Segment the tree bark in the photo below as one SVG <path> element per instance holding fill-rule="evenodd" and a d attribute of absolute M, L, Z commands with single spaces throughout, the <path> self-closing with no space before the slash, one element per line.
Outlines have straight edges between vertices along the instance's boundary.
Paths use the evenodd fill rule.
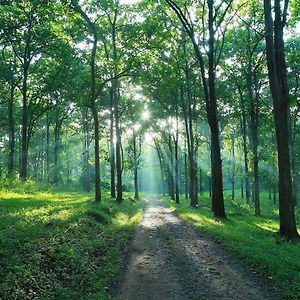
<path fill-rule="evenodd" d="M 114 100 L 113 97 L 114 97 L 112 88 L 111 86 L 109 90 L 110 98 L 110 170 L 111 174 L 110 181 L 111 181 L 110 188 L 111 197 L 114 198 L 116 197 L 115 174 L 115 167 L 116 169 L 115 162 L 115 147 L 114 128 L 114 115 L 113 104 Z"/>
<path fill-rule="evenodd" d="M 48 182 L 50 182 L 50 122 L 51 124 L 49 113 L 47 113 L 46 122 L 46 177 Z"/>
<path fill-rule="evenodd" d="M 59 177 L 60 168 L 59 161 L 59 157 L 60 141 L 60 137 L 61 123 L 59 119 L 57 117 L 54 130 L 54 181 L 53 179 L 54 184 L 56 184 L 58 183 L 60 178 Z"/>
<path fill-rule="evenodd" d="M 187 154 L 185 150 L 184 155 L 185 171 L 185 199 L 188 199 L 189 181 L 188 172 L 188 169 Z"/>
<path fill-rule="evenodd" d="M 286 22 L 287 6 L 286 0 L 283 15 L 281 17 L 280 0 L 275 0 L 275 19 L 273 24 L 271 0 L 264 0 L 264 5 L 266 49 L 270 88 L 273 100 L 274 111 L 273 109 L 277 145 L 279 178 L 279 204 L 280 226 L 280 234 L 285 237 L 290 238 L 299 238 L 296 225 L 295 210 L 292 187 L 291 168 L 289 141 L 289 94 L 286 75 L 287 70 L 286 66 L 283 34 L 283 30 Z"/>
<path fill-rule="evenodd" d="M 23 71 L 22 93 L 22 119 L 21 140 L 21 164 L 20 177 L 23 181 L 27 179 L 27 174 L 28 154 L 28 144 L 27 146 L 28 138 L 28 115 L 27 108 L 28 110 L 27 88 L 27 81 L 28 77 L 29 63 L 26 58 L 24 58 Z"/>
<path fill-rule="evenodd" d="M 208 21 L 209 25 L 209 51 L 208 58 L 209 62 L 208 75 L 209 95 L 208 108 L 208 120 L 211 132 L 211 151 L 212 193 L 212 209 L 216 217 L 226 218 L 224 203 L 223 188 L 222 164 L 221 157 L 220 148 L 219 131 L 219 127 L 217 115 L 217 105 L 215 89 L 215 61 L 214 54 L 215 50 L 214 45 L 214 25 L 213 4 L 213 0 L 207 0 L 208 5 L 209 15 Z"/>
<path fill-rule="evenodd" d="M 245 189 L 246 203 L 249 203 L 250 197 L 250 183 L 249 174 L 248 155 L 247 135 L 246 127 L 247 128 L 246 114 L 245 107 L 245 101 L 241 90 L 238 86 L 240 97 L 240 103 L 242 112 L 241 117 L 241 127 L 242 131 L 243 149 L 244 158 L 245 184 Z"/>
<path fill-rule="evenodd" d="M 253 191 L 252 195 L 253 197 L 253 201 L 255 205 L 255 215 L 261 215 L 260 207 L 259 190 L 259 171 L 258 166 L 259 162 L 258 153 L 258 110 L 257 97 L 254 97 L 253 92 L 253 87 L 252 60 L 251 50 L 248 49 L 249 54 L 247 72 L 246 80 L 247 86 L 248 95 L 250 106 L 250 137 L 252 154 L 253 174 L 253 181 L 252 185 L 253 187 Z"/>
<path fill-rule="evenodd" d="M 119 98 L 116 94 L 114 101 L 115 122 L 116 140 L 116 163 L 117 183 L 117 195 L 116 199 L 118 202 L 122 202 L 123 198 L 122 193 L 123 193 L 122 186 L 122 164 L 121 145 L 121 136 L 119 124 L 119 115 L 118 106 Z"/>
<path fill-rule="evenodd" d="M 178 204 L 180 203 L 179 190 L 179 162 L 178 153 L 179 135 L 179 127 L 178 106 L 178 99 L 177 94 L 175 98 L 176 102 L 176 129 L 174 143 L 175 161 L 175 200 L 176 204 Z"/>
<path fill-rule="evenodd" d="M 233 135 L 232 140 L 232 190 L 231 197 L 233 201 L 235 198 L 235 139 Z"/>
<path fill-rule="evenodd" d="M 15 155 L 15 132 L 14 111 L 14 96 L 15 86 L 14 81 L 15 80 L 11 79 L 10 84 L 10 95 L 8 105 L 8 129 L 9 145 L 8 166 L 8 176 L 9 178 L 13 178 L 15 169 L 15 159 L 14 161 Z"/>
<path fill-rule="evenodd" d="M 135 195 L 134 197 L 137 201 L 139 198 L 138 179 L 138 157 L 137 150 L 136 139 L 136 135 L 134 131 L 133 136 L 133 145 L 134 163 L 134 193 Z"/>

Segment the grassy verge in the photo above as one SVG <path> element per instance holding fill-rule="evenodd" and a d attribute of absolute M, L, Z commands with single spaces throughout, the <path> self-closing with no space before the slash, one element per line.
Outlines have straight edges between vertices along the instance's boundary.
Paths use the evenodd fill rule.
<path fill-rule="evenodd" d="M 259 217 L 254 216 L 252 206 L 246 204 L 240 200 L 236 201 L 226 200 L 226 208 L 228 220 L 215 219 L 209 209 L 205 207 L 201 207 L 196 210 L 188 208 L 189 203 L 182 198 L 180 205 L 176 205 L 169 199 L 164 199 L 176 212 L 182 218 L 193 225 L 200 230 L 220 240 L 227 249 L 236 256 L 240 258 L 256 270 L 269 278 L 282 295 L 290 299 L 300 299 L 300 243 L 283 240 L 277 233 L 279 229 L 278 216 L 278 209 L 271 202 L 267 200 L 267 195 L 262 194 L 262 211 L 263 215 Z M 200 205 L 210 205 L 210 200 L 206 195 L 200 199 Z M 300 216 L 298 212 L 297 218 L 300 222 Z"/>
<path fill-rule="evenodd" d="M 70 192 L 66 193 L 53 192 L 43 193 L 38 191 L 29 193 L 11 192 L 0 189 L 0 299 L 110 299 L 109 290 L 110 285 L 114 283 L 120 271 L 122 254 L 125 247 L 142 215 L 142 202 L 125 201 L 119 205 L 105 194 L 102 204 L 95 204 L 92 194 Z"/>

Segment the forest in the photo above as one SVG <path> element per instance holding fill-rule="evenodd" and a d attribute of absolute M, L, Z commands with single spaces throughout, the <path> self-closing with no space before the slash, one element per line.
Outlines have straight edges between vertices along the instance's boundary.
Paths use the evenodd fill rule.
<path fill-rule="evenodd" d="M 300 158 L 300 1 L 293 0 L 2 0 L 0 6 L 0 299 L 296 299 L 300 299 L 300 246 L 299 242 Z"/>

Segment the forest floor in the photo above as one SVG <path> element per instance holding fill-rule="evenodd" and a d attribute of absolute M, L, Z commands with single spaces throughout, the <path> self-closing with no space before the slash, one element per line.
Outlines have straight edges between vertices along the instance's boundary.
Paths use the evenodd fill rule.
<path fill-rule="evenodd" d="M 117 279 L 122 267 L 123 250 L 129 242 L 142 216 L 143 201 L 135 202 L 126 197 L 123 203 L 119 204 L 105 192 L 101 203 L 95 203 L 93 193 L 76 192 L 42 191 L 29 183 L 11 191 L 0 189 L 0 300 L 39 299 L 58 299 L 62 300 L 79 299 L 89 300 L 98 299 L 111 299 L 109 288 Z"/>
<path fill-rule="evenodd" d="M 156 197 L 147 197 L 143 218 L 130 245 L 128 263 L 121 280 L 117 295 L 118 299 L 126 300 L 177 299 L 245 299 L 249 300 L 270 299 L 283 299 L 277 296 L 267 280 L 253 272 L 232 256 L 227 253 L 217 241 L 198 231 L 173 213 L 171 209 Z"/>

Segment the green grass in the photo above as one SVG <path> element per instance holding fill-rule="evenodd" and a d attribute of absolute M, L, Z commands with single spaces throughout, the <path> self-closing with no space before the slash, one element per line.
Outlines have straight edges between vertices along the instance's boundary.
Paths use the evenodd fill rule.
<path fill-rule="evenodd" d="M 141 217 L 143 201 L 135 202 L 126 199 L 122 204 L 118 204 L 104 193 L 103 203 L 98 204 L 93 201 L 93 195 L 79 192 L 40 192 L 37 188 L 28 189 L 26 193 L 20 193 L 22 187 L 16 192 L 10 192 L 6 189 L 0 189 L 0 299 L 111 299 L 109 289 L 115 283 L 121 269 L 123 250 L 131 237 Z"/>
<path fill-rule="evenodd" d="M 201 207 L 195 210 L 188 207 L 188 201 L 181 199 L 181 205 L 175 205 L 173 201 L 165 199 L 178 215 L 188 222 L 192 224 L 198 229 L 214 237 L 221 242 L 231 253 L 240 258 L 257 271 L 268 277 L 281 294 L 289 299 L 300 299 L 300 243 L 285 240 L 279 237 L 278 209 L 271 201 L 267 200 L 267 194 L 262 193 L 262 216 L 258 217 L 254 216 L 254 209 L 252 205 L 247 205 L 242 201 L 233 201 L 226 199 L 225 203 L 228 220 L 222 220 L 214 218 L 212 212 L 207 207 Z M 210 199 L 206 196 L 202 196 L 198 205 L 210 205 Z M 297 217 L 299 223 L 300 219 L 300 215 L 298 212 Z"/>

